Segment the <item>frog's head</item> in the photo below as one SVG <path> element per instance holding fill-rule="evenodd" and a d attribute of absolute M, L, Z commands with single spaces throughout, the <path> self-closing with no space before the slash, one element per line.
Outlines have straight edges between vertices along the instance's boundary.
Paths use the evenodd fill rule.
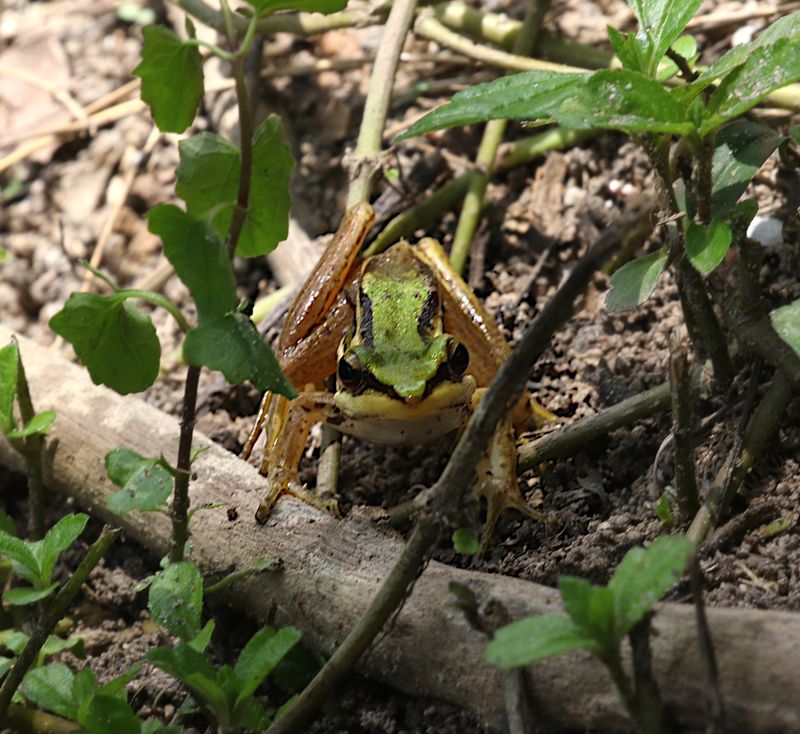
<path fill-rule="evenodd" d="M 442 382 L 461 382 L 469 362 L 469 356 L 465 347 L 443 331 L 442 310 L 436 278 L 428 266 L 418 258 L 409 244 L 402 241 L 382 254 L 367 259 L 362 267 L 353 333 L 344 339 L 340 345 L 337 373 L 337 389 L 353 394 L 369 391 L 383 393 L 406 402 L 414 402 L 426 396 Z"/>

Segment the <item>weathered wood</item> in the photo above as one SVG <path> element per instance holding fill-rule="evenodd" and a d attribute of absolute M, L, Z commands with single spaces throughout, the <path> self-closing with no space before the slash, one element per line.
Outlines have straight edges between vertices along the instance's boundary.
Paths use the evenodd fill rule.
<path fill-rule="evenodd" d="M 260 528 L 252 519 L 265 483 L 253 468 L 214 444 L 195 464 L 197 479 L 191 484 L 192 503 L 223 502 L 238 509 L 238 519 L 230 521 L 224 508 L 195 515 L 192 525 L 192 557 L 208 573 L 244 565 L 262 555 L 277 555 L 284 561 L 283 571 L 249 579 L 232 588 L 228 600 L 255 617 L 299 626 L 309 644 L 329 654 L 360 614 L 398 554 L 403 539 L 356 512 L 338 522 L 291 499 L 282 500 L 267 525 Z M 484 638 L 469 626 L 451 601 L 447 585 L 454 580 L 471 587 L 482 603 L 497 599 L 514 619 L 560 608 L 555 590 L 517 579 L 456 569 L 434 562 L 428 566 L 389 633 L 383 637 L 360 666 L 362 671 L 410 693 L 439 697 L 475 711 L 492 727 L 504 728 L 503 676 L 483 662 Z M 178 439 L 178 421 L 133 397 L 124 398 L 91 383 L 85 370 L 21 337 L 20 342 L 36 410 L 56 409 L 59 415 L 47 442 L 50 448 L 45 474 L 49 486 L 72 496 L 88 510 L 121 526 L 129 536 L 161 554 L 168 550 L 170 522 L 160 514 L 113 516 L 104 506 L 112 488 L 104 473 L 103 456 L 114 447 L 126 446 L 146 455 L 174 456 Z M 800 615 L 747 609 L 709 609 L 709 621 L 718 656 L 722 689 L 733 731 L 769 732 L 800 730 L 800 665 Z M 530 668 L 527 678 L 537 714 L 559 728 L 625 731 L 627 722 L 607 675 L 588 653 L 573 653 Z M 684 724 L 700 729 L 703 721 L 703 679 L 691 607 L 664 603 L 656 616 L 653 644 L 656 677 L 667 701 L 674 704 Z M 0 439 L 0 462 L 19 467 L 19 459 L 7 443 Z M 7 343 L 12 333 L 0 325 L 0 344 Z M 197 444 L 209 443 L 198 435 Z"/>

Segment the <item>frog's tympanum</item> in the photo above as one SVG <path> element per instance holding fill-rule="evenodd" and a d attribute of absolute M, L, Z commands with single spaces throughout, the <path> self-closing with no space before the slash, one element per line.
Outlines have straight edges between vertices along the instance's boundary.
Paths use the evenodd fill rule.
<path fill-rule="evenodd" d="M 510 351 L 496 324 L 450 264 L 439 243 L 428 237 L 415 246 L 399 241 L 383 253 L 360 260 L 356 256 L 374 216 L 371 207 L 362 204 L 349 210 L 332 242 L 290 307 L 278 344 L 281 367 L 301 393 L 294 401 L 268 394 L 244 453 L 249 454 L 266 420 L 267 440 L 261 471 L 268 478 L 269 492 L 255 516 L 263 523 L 280 495 L 286 492 L 333 514 L 339 513 L 335 500 L 323 499 L 299 484 L 298 467 L 310 430 L 316 421 L 376 444 L 424 444 L 464 426 L 486 387 Z M 522 500 L 516 480 L 516 453 L 511 419 L 501 422 L 478 472 L 477 490 L 487 499 L 487 521 L 481 545 L 485 547 L 499 513 L 512 507 L 541 520 Z M 539 406 L 527 399 L 514 413 L 514 421 L 524 421 Z M 336 393 L 321 390 L 326 380 L 336 374 Z"/>

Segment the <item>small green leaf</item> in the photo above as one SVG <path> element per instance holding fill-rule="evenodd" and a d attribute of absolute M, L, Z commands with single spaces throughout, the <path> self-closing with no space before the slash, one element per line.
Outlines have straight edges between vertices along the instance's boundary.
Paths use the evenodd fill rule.
<path fill-rule="evenodd" d="M 22 429 L 12 431 L 8 433 L 9 438 L 24 438 L 33 435 L 43 435 L 47 433 L 54 423 L 56 416 L 56 412 L 51 410 L 36 414 Z"/>
<path fill-rule="evenodd" d="M 269 14 L 279 11 L 286 10 L 328 14 L 342 10 L 346 7 L 347 0 L 246 0 L 256 11 L 259 16 L 263 16 Z"/>
<path fill-rule="evenodd" d="M 497 630 L 493 640 L 487 645 L 485 657 L 487 662 L 503 669 L 508 669 L 522 666 L 574 650 L 580 649 L 597 650 L 597 643 L 570 619 L 563 614 L 545 614 L 520 620 Z"/>
<path fill-rule="evenodd" d="M 117 295 L 107 296 L 89 293 L 72 293 L 63 309 L 50 319 L 50 328 L 72 344 L 78 357 L 87 367 L 94 383 L 106 385 L 122 395 L 144 390 L 154 382 L 159 372 L 160 347 L 155 328 L 150 319 L 121 297 Z"/>
<path fill-rule="evenodd" d="M 153 118 L 161 131 L 181 133 L 192 123 L 203 94 L 203 73 L 201 56 L 196 45 L 185 43 L 163 27 L 154 25 L 145 27 L 143 31 L 142 62 L 133 70 L 133 74 L 141 78 L 141 97 L 150 107 Z"/>
<path fill-rule="evenodd" d="M 3 600 L 7 603 L 14 606 L 23 606 L 35 603 L 49 596 L 59 585 L 56 581 L 48 586 L 40 589 L 29 587 L 17 587 L 6 590 L 3 594 Z"/>
<path fill-rule="evenodd" d="M 494 81 L 476 85 L 456 94 L 444 105 L 430 112 L 395 139 L 402 140 L 436 130 L 488 121 L 492 119 L 531 120 L 549 120 L 559 105 L 587 79 L 587 74 L 571 73 L 565 74 L 546 71 L 529 71 L 503 77 Z"/>
<path fill-rule="evenodd" d="M 164 508 L 171 494 L 173 482 L 170 473 L 154 459 L 143 457 L 130 449 L 118 448 L 108 453 L 105 458 L 105 465 L 108 476 L 121 490 L 110 495 L 107 502 L 108 508 L 118 514 L 124 514 L 132 510 L 153 511 Z"/>
<path fill-rule="evenodd" d="M 651 608 L 677 580 L 684 570 L 694 547 L 693 543 L 683 535 L 672 535 L 658 537 L 647 549 L 633 548 L 625 556 L 617 568 L 608 585 L 614 598 L 615 620 L 615 631 L 618 639 L 622 639 L 630 630 Z"/>
<path fill-rule="evenodd" d="M 272 351 L 262 338 L 248 317 L 241 313 L 234 313 L 212 323 L 202 324 L 188 333 L 184 342 L 183 350 L 184 358 L 189 364 L 202 365 L 222 372 L 230 384 L 238 384 L 249 379 L 258 390 L 269 390 L 291 398 L 297 395 L 296 391 L 283 374 Z"/>
<path fill-rule="evenodd" d="M 741 119 L 721 127 L 716 136 L 712 168 L 712 216 L 716 218 L 725 218 L 746 189 L 752 179 L 769 156 L 785 138 L 776 134 L 773 129 L 759 122 Z"/>
<path fill-rule="evenodd" d="M 170 675 L 181 681 L 185 681 L 193 673 L 197 673 L 212 681 L 216 678 L 214 668 L 206 657 L 186 643 L 180 643 L 173 648 L 158 647 L 150 649 L 145 656 L 145 659 Z"/>
<path fill-rule="evenodd" d="M 46 666 L 32 669 L 26 675 L 21 685 L 22 692 L 28 699 L 41 708 L 71 720 L 76 720 L 77 709 L 72 694 L 72 690 L 74 674 L 65 664 L 50 664 Z"/>
<path fill-rule="evenodd" d="M 34 555 L 28 542 L 21 540 L 14 536 L 4 531 L 0 531 L 0 556 L 4 556 L 13 562 L 15 572 L 23 578 L 32 583 L 38 583 L 40 576 L 40 567 L 37 559 Z"/>
<path fill-rule="evenodd" d="M 241 652 L 234 668 L 234 674 L 239 687 L 235 708 L 241 705 L 244 700 L 252 695 L 258 687 L 300 639 L 301 633 L 293 627 L 288 626 L 276 631 L 269 627 L 264 627 L 251 638 Z"/>
<path fill-rule="evenodd" d="M 607 310 L 611 312 L 616 312 L 632 308 L 641 304 L 653 293 L 659 277 L 667 265 L 667 252 L 662 249 L 629 262 L 622 266 L 610 278 L 610 289 L 607 293 L 605 301 Z"/>
<path fill-rule="evenodd" d="M 614 639 L 614 601 L 611 592 L 605 587 L 595 586 L 582 579 L 568 576 L 564 576 L 559 579 L 559 589 L 565 609 L 574 623 L 587 635 L 596 641 L 596 649 L 605 650 L 609 649 L 618 642 Z"/>
<path fill-rule="evenodd" d="M 83 659 L 86 653 L 84 639 L 81 637 L 70 637 L 65 639 L 54 635 L 49 635 L 40 651 L 40 655 L 44 657 L 52 656 L 60 653 L 64 651 L 69 651 L 76 657 Z"/>
<path fill-rule="evenodd" d="M 117 16 L 121 21 L 132 24 L 143 26 L 152 25 L 156 20 L 155 11 L 150 7 L 143 6 L 137 2 L 125 2 L 117 7 Z"/>
<path fill-rule="evenodd" d="M 0 350 L 0 433 L 5 434 L 14 429 L 16 425 L 13 412 L 13 408 L 17 385 L 19 356 L 17 344 L 13 342 Z"/>
<path fill-rule="evenodd" d="M 478 552 L 479 543 L 477 538 L 470 528 L 460 528 L 453 532 L 452 537 L 453 546 L 457 553 L 468 555 L 473 555 Z"/>
<path fill-rule="evenodd" d="M 171 564 L 156 576 L 149 589 L 148 608 L 153 619 L 170 632 L 186 642 L 196 637 L 200 630 L 203 605 L 203 580 L 197 566 L 188 562 L 180 562 Z"/>
<path fill-rule="evenodd" d="M 686 108 L 674 100 L 661 84 L 635 71 L 623 70 L 601 70 L 594 73 L 581 85 L 577 86 L 553 113 L 553 117 L 563 126 L 576 129 L 589 129 L 593 128 L 616 129 L 632 132 L 690 134 L 694 128 L 688 118 Z"/>
<path fill-rule="evenodd" d="M 643 57 L 643 51 L 634 33 L 623 34 L 609 25 L 607 31 L 610 42 L 614 51 L 624 68 L 635 71 L 641 72 L 644 67 L 645 61 Z"/>
<path fill-rule="evenodd" d="M 753 107 L 769 94 L 778 89 L 800 79 L 800 39 L 792 40 L 782 38 L 769 46 L 756 48 L 739 67 L 724 77 L 709 99 L 706 108 L 704 121 L 699 131 L 701 135 L 705 135 L 721 126 L 726 120 L 739 116 Z"/>
<path fill-rule="evenodd" d="M 288 691 L 299 691 L 306 687 L 320 669 L 325 662 L 322 656 L 311 652 L 301 644 L 296 644 L 287 654 L 274 669 L 270 679 Z"/>
<path fill-rule="evenodd" d="M 87 514 L 81 513 L 71 513 L 63 517 L 51 528 L 47 532 L 42 540 L 30 544 L 31 550 L 39 565 L 42 584 L 49 583 L 57 560 L 60 554 L 74 543 L 84 530 L 89 518 Z"/>
<path fill-rule="evenodd" d="M 786 342 L 800 356 L 800 298 L 792 303 L 774 310 L 770 313 L 770 317 L 773 327 L 781 339 Z"/>
<path fill-rule="evenodd" d="M 215 628 L 215 619 L 209 619 L 205 625 L 195 637 L 188 642 L 189 645 L 198 652 L 203 653 L 211 640 L 211 637 Z"/>
<path fill-rule="evenodd" d="M 732 240 L 732 232 L 727 222 L 715 218 L 708 227 L 689 222 L 686 229 L 685 244 L 686 253 L 691 263 L 701 274 L 706 275 L 712 272 L 724 259 L 730 247 Z"/>
<path fill-rule="evenodd" d="M 645 68 L 651 76 L 657 64 L 676 39 L 683 31 L 704 0 L 684 0 L 677 2 L 673 0 L 629 0 L 629 4 L 634 11 L 639 21 L 639 30 L 637 36 L 643 48 L 646 61 Z"/>
<path fill-rule="evenodd" d="M 89 734 L 140 734 L 141 728 L 140 721 L 125 699 L 97 693 L 91 697 L 86 706 L 81 706 L 80 711 L 79 722 L 84 730 Z"/>
<path fill-rule="evenodd" d="M 179 277 L 189 289 L 197 308 L 200 322 L 214 320 L 235 309 L 237 300 L 233 268 L 225 245 L 205 223 L 194 218 L 173 205 L 161 204 L 148 213 L 149 230 L 162 238 L 164 245 L 164 254 L 174 267 Z"/>
<path fill-rule="evenodd" d="M 673 506 L 673 502 L 669 495 L 664 492 L 654 504 L 654 510 L 661 523 L 668 529 L 673 527 L 675 522 Z"/>

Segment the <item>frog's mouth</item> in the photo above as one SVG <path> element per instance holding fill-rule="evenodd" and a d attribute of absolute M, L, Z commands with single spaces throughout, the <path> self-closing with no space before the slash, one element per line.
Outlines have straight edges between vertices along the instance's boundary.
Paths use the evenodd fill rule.
<path fill-rule="evenodd" d="M 391 385 L 385 384 L 376 378 L 374 374 L 365 370 L 362 376 L 362 383 L 354 390 L 348 390 L 352 395 L 362 395 L 366 393 L 376 393 L 388 396 L 392 401 L 413 404 L 426 399 L 440 386 L 444 384 L 458 385 L 464 381 L 464 375 L 455 376 L 447 363 L 443 362 L 439 367 L 436 373 L 425 381 L 424 389 L 420 391 L 411 385 L 399 392 Z"/>

